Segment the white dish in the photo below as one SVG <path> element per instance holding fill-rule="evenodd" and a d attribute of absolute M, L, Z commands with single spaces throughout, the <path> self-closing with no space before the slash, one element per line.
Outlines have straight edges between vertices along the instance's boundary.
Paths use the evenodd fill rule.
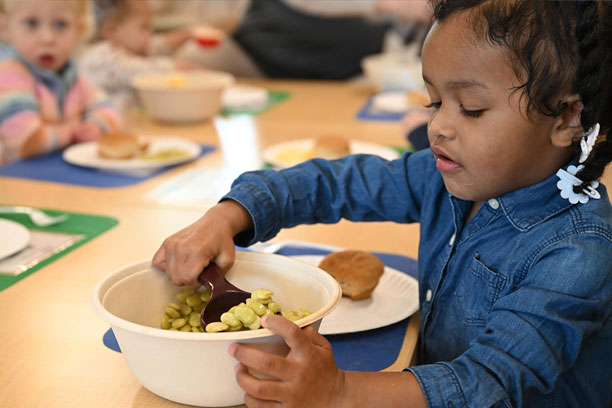
<path fill-rule="evenodd" d="M 320 333 L 325 335 L 358 332 L 387 326 L 402 320 L 416 312 L 419 306 L 418 281 L 411 276 L 389 267 L 385 267 L 385 270 L 377 286 L 369 298 L 356 301 L 346 297 L 342 298 L 337 308 L 324 318 L 319 329 Z M 302 255 L 293 257 L 311 264 L 318 265 L 322 259 L 323 255 Z"/>
<path fill-rule="evenodd" d="M 303 162 L 314 157 L 311 154 L 315 139 L 299 139 L 280 143 L 270 146 L 263 151 L 263 160 L 275 167 L 282 168 L 290 167 Z M 349 140 L 351 154 L 371 154 L 380 156 L 388 160 L 393 160 L 398 158 L 399 154 L 395 149 L 381 144 L 354 140 Z"/>
<path fill-rule="evenodd" d="M 189 161 L 198 157 L 201 151 L 200 146 L 195 142 L 185 139 L 169 137 L 151 137 L 149 140 L 149 146 L 146 153 L 154 153 L 161 150 L 172 148 L 184 150 L 187 154 L 183 157 L 154 160 L 149 159 L 145 160 L 138 158 L 138 157 L 124 160 L 103 158 L 98 156 L 97 149 L 97 142 L 88 142 L 76 144 L 68 147 L 63 153 L 63 159 L 67 162 L 75 165 L 109 171 L 120 172 L 142 171 L 144 170 L 151 171 Z"/>
<path fill-rule="evenodd" d="M 29 245 L 30 239 L 30 233 L 28 229 L 16 222 L 5 219 L 0 219 L 0 259 L 2 259 L 12 255 L 22 250 Z"/>
<path fill-rule="evenodd" d="M 224 108 L 235 109 L 256 109 L 265 107 L 267 105 L 269 98 L 269 94 L 267 89 L 260 87 L 241 85 L 234 85 L 236 86 L 231 86 L 225 89 L 222 94 L 222 105 Z"/>

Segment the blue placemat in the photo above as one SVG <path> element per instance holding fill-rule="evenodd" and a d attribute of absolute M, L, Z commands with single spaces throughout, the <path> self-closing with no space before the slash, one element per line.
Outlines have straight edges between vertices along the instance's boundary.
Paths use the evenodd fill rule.
<path fill-rule="evenodd" d="M 93 187 L 121 187 L 135 184 L 143 181 L 162 173 L 175 166 L 166 167 L 145 175 L 136 175 L 99 171 L 95 169 L 73 165 L 64 161 L 62 157 L 62 151 L 46 155 L 17 161 L 6 165 L 0 168 L 0 176 L 13 177 L 68 184 L 72 184 Z M 215 146 L 202 144 L 201 147 L 200 157 L 215 150 Z"/>
<path fill-rule="evenodd" d="M 406 113 L 396 113 L 378 112 L 372 110 L 373 98 L 374 97 L 370 97 L 358 112 L 356 116 L 357 120 L 383 121 L 399 122 L 403 117 Z"/>
<path fill-rule="evenodd" d="M 362 332 L 332 335 L 324 336 L 330 341 L 338 367 L 343 370 L 360 371 L 379 371 L 393 364 L 399 354 L 410 317 L 399 322 L 385 327 Z M 385 265 L 408 274 L 417 278 L 417 260 L 400 255 L 377 252 L 372 252 L 382 260 Z M 308 255 L 327 255 L 330 251 L 314 248 L 285 246 L 276 253 L 287 256 Z M 112 350 L 121 352 L 113 332 L 110 328 L 103 336 L 103 343 Z"/>

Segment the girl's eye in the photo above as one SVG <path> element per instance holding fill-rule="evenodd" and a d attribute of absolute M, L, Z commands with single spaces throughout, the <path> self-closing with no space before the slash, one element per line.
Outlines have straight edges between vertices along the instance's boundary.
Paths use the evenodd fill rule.
<path fill-rule="evenodd" d="M 461 114 L 466 117 L 471 118 L 476 118 L 480 117 L 484 113 L 485 109 L 475 110 L 467 110 L 463 108 L 463 105 L 461 108 Z"/>
<path fill-rule="evenodd" d="M 438 109 L 441 107 L 441 102 L 435 102 L 431 101 L 429 104 L 424 106 L 425 108 L 429 108 Z"/>
<path fill-rule="evenodd" d="M 66 21 L 62 20 L 58 20 L 53 22 L 53 28 L 57 31 L 61 31 L 67 28 L 68 24 Z"/>
<path fill-rule="evenodd" d="M 24 22 L 25 26 L 29 29 L 35 29 L 38 27 L 39 23 L 37 19 L 35 18 L 27 18 Z"/>

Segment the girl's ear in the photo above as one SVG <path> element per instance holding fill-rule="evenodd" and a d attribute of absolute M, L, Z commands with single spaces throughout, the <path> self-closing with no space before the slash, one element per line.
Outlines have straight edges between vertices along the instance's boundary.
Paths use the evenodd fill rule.
<path fill-rule="evenodd" d="M 569 147 L 574 140 L 579 140 L 583 132 L 581 124 L 580 116 L 583 109 L 583 105 L 578 94 L 571 95 L 567 95 L 561 98 L 559 103 L 565 105 L 566 107 L 556 119 L 551 136 L 551 141 L 554 146 L 561 147 Z"/>

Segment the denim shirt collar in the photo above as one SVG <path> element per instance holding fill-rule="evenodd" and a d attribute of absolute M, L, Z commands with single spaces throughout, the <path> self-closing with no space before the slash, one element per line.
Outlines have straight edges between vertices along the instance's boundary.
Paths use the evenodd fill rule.
<path fill-rule="evenodd" d="M 514 227 L 521 231 L 526 231 L 573 206 L 568 200 L 561 197 L 557 184 L 559 178 L 554 174 L 540 182 L 505 194 L 497 199 L 504 214 Z M 577 164 L 575 159 L 562 168 L 566 169 L 570 164 Z"/>
<path fill-rule="evenodd" d="M 26 67 L 32 76 L 35 78 L 36 82 L 42 83 L 50 89 L 55 94 L 58 99 L 60 108 L 63 107 L 63 103 L 66 95 L 76 81 L 77 77 L 77 68 L 76 64 L 73 60 L 69 60 L 66 65 L 57 72 L 37 66 L 28 61 L 11 46 L 9 53 Z"/>

